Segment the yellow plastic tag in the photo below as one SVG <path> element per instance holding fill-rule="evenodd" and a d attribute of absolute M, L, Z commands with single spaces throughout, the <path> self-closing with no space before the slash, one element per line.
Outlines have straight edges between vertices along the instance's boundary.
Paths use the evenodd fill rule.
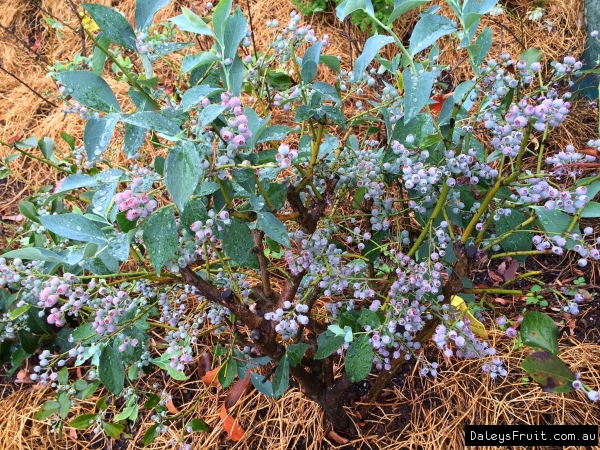
<path fill-rule="evenodd" d="M 85 29 L 90 32 L 94 32 L 99 30 L 100 29 L 93 19 L 89 16 L 83 12 L 79 12 L 79 16 L 82 20 L 81 21 L 84 28 Z"/>
<path fill-rule="evenodd" d="M 460 296 L 454 295 L 451 300 L 451 305 L 456 309 L 465 314 L 471 322 L 470 327 L 474 334 L 484 339 L 488 339 L 488 335 L 486 330 L 483 324 L 474 317 L 470 312 L 464 300 Z"/>

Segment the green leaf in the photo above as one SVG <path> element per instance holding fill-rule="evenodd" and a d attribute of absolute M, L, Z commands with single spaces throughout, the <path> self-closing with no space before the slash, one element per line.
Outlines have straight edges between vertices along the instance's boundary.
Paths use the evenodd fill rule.
<path fill-rule="evenodd" d="M 582 212 L 580 217 L 585 218 L 599 218 L 600 216 L 600 203 L 591 201 L 593 202 L 588 202 L 585 206 L 583 211 Z"/>
<path fill-rule="evenodd" d="M 419 52 L 424 50 L 436 42 L 440 38 L 456 31 L 457 30 L 457 26 L 455 22 L 443 16 L 432 14 L 423 14 L 415 26 L 409 41 L 409 53 L 413 56 Z"/>
<path fill-rule="evenodd" d="M 19 202 L 19 212 L 28 219 L 37 223 L 40 223 L 37 210 L 35 206 L 30 202 L 24 200 L 24 201 Z"/>
<path fill-rule="evenodd" d="M 230 58 L 232 59 L 236 56 L 239 45 L 246 35 L 248 25 L 246 18 L 239 7 L 238 7 L 231 16 L 226 18 L 223 26 L 224 30 L 222 41 L 223 47 L 222 56 L 223 60 Z"/>
<path fill-rule="evenodd" d="M 83 390 L 77 393 L 75 396 L 77 399 L 84 400 L 90 396 L 95 393 L 100 384 L 100 381 L 96 381 L 92 383 L 91 383 Z"/>
<path fill-rule="evenodd" d="M 98 223 L 90 220 L 80 214 L 70 213 L 65 214 L 44 216 L 40 218 L 42 223 L 47 229 L 60 236 L 73 240 L 96 243 L 102 246 L 107 244 L 107 236 Z"/>
<path fill-rule="evenodd" d="M 108 436 L 109 436 L 114 439 L 120 439 L 122 432 L 123 434 L 124 426 L 122 426 L 124 425 L 107 422 L 102 422 L 102 427 Z"/>
<path fill-rule="evenodd" d="M 159 396 L 155 394 L 150 394 L 150 396 L 148 400 L 144 403 L 144 408 L 149 410 L 152 409 L 159 404 L 160 400 L 160 396 Z"/>
<path fill-rule="evenodd" d="M 128 49 L 133 51 L 137 50 L 135 42 L 136 38 L 134 31 L 131 25 L 124 16 L 114 9 L 99 4 L 85 3 L 81 5 L 90 15 L 94 21 L 102 31 L 111 41 Z"/>
<path fill-rule="evenodd" d="M 345 364 L 345 370 L 351 382 L 357 382 L 363 380 L 369 375 L 372 367 L 374 354 L 373 353 L 373 349 L 369 341 L 369 334 L 362 334 L 351 343 L 346 353 Z"/>
<path fill-rule="evenodd" d="M 208 432 L 209 430 L 208 426 L 200 419 L 196 418 L 191 420 L 191 421 L 187 423 L 186 428 L 189 427 L 195 432 Z"/>
<path fill-rule="evenodd" d="M 115 127 L 119 119 L 119 114 L 108 114 L 103 117 L 97 117 L 93 115 L 89 118 L 85 126 L 83 139 L 88 160 L 91 162 L 95 161 L 106 149 L 109 145 L 112 138 Z"/>
<path fill-rule="evenodd" d="M 99 379 L 107 389 L 115 395 L 119 395 L 124 387 L 125 371 L 118 351 L 111 345 L 105 346 L 100 355 L 98 369 Z"/>
<path fill-rule="evenodd" d="M 22 315 L 28 311 L 32 306 L 31 304 L 25 304 L 21 306 L 16 308 L 10 312 L 9 317 L 10 321 L 14 320 Z"/>
<path fill-rule="evenodd" d="M 158 11 L 166 6 L 170 3 L 170 0 L 136 0 L 135 19 L 136 28 L 139 30 L 145 30 L 150 26 L 155 15 Z"/>
<path fill-rule="evenodd" d="M 19 340 L 24 351 L 30 354 L 34 354 L 37 349 L 38 345 L 38 338 L 28 331 L 24 330 L 19 330 L 18 332 Z"/>
<path fill-rule="evenodd" d="M 187 73 L 198 67 L 214 63 L 220 61 L 216 54 L 211 52 L 203 51 L 195 55 L 186 55 L 183 60 L 181 70 L 185 73 Z M 212 88 L 207 85 L 202 85 L 198 86 L 195 86 L 188 90 L 186 93 L 193 89 L 202 87 L 206 89 L 211 89 L 215 90 L 218 88 Z M 224 2 L 220 2 L 219 5 L 220 5 Z M 183 107 L 183 100 L 182 105 Z"/>
<path fill-rule="evenodd" d="M 338 335 L 329 330 L 327 330 L 318 336 L 318 348 L 314 358 L 318 360 L 319 359 L 323 359 L 329 356 L 338 350 L 345 342 L 344 335 Z"/>
<path fill-rule="evenodd" d="M 204 127 L 210 124 L 227 108 L 223 105 L 211 104 L 200 111 L 198 115 L 198 123 L 200 127 Z"/>
<path fill-rule="evenodd" d="M 25 149 L 37 147 L 38 139 L 34 136 L 32 136 L 28 138 L 20 141 L 15 142 L 14 146 L 21 149 Z"/>
<path fill-rule="evenodd" d="M 258 213 L 258 223 L 266 235 L 283 246 L 290 247 L 290 241 L 285 227 L 282 222 L 269 212 L 262 211 Z"/>
<path fill-rule="evenodd" d="M 362 54 L 355 60 L 353 71 L 354 81 L 357 82 L 360 80 L 368 66 L 378 53 L 382 47 L 395 41 L 394 38 L 390 36 L 378 35 L 373 35 L 365 43 Z"/>
<path fill-rule="evenodd" d="M 94 422 L 98 414 L 84 414 L 75 418 L 67 424 L 68 426 L 76 429 L 86 429 L 90 427 Z"/>
<path fill-rule="evenodd" d="M 432 0 L 402 0 L 394 2 L 394 8 L 392 12 L 387 19 L 387 25 L 391 24 L 398 18 L 407 12 L 428 2 Z"/>
<path fill-rule="evenodd" d="M 171 136 L 175 136 L 182 132 L 178 124 L 166 118 L 162 114 L 152 111 L 141 111 L 122 117 L 123 122 L 131 124 L 146 129 L 148 129 Z"/>
<path fill-rule="evenodd" d="M 226 255 L 230 257 L 233 265 L 254 268 L 258 268 L 258 260 L 256 255 L 252 252 L 254 245 L 252 234 L 246 223 L 240 220 L 235 217 L 231 217 L 231 223 L 223 227 L 222 238 L 222 244 Z"/>
<path fill-rule="evenodd" d="M 520 60 L 524 60 L 527 64 L 527 68 L 529 68 L 530 67 L 532 63 L 541 61 L 543 54 L 541 51 L 535 48 L 529 48 L 521 54 L 519 58 Z"/>
<path fill-rule="evenodd" d="M 138 221 L 129 221 L 126 217 L 126 213 L 127 212 L 124 211 L 117 213 L 116 218 L 117 224 L 122 232 L 126 233 L 130 231 L 131 230 L 136 228 L 136 222 Z"/>
<path fill-rule="evenodd" d="M 319 58 L 320 63 L 324 64 L 325 65 L 329 68 L 336 73 L 339 73 L 340 71 L 341 66 L 340 61 L 337 57 L 330 55 L 321 55 Z"/>
<path fill-rule="evenodd" d="M 342 21 L 349 15 L 354 12 L 359 10 L 363 10 L 367 8 L 367 0 L 346 0 L 339 4 L 336 8 L 336 14 L 340 21 Z M 372 4 L 371 7 L 372 10 Z"/>
<path fill-rule="evenodd" d="M 38 141 L 38 147 L 46 159 L 51 159 L 53 155 L 53 152 L 55 148 L 55 144 L 53 140 L 48 137 L 44 137 Z"/>
<path fill-rule="evenodd" d="M 237 362 L 234 358 L 229 358 L 221 367 L 218 373 L 218 378 L 219 382 L 223 388 L 227 388 L 233 381 L 237 372 Z"/>
<path fill-rule="evenodd" d="M 300 363 L 304 354 L 311 345 L 304 343 L 299 343 L 295 344 L 292 344 L 287 347 L 286 353 L 290 360 L 296 363 Z"/>
<path fill-rule="evenodd" d="M 181 102 L 181 108 L 186 111 L 195 107 L 201 102 L 203 98 L 210 96 L 214 94 L 218 94 L 225 91 L 221 88 L 217 88 L 206 85 L 198 85 L 200 86 L 195 86 L 189 89 L 183 94 Z M 225 109 L 221 107 L 220 111 L 213 117 L 215 118 Z M 219 105 L 210 105 L 203 109 L 201 113 L 211 106 L 221 106 Z M 208 120 L 206 124 L 210 123 L 213 120 Z M 207 111 L 210 111 L 215 108 L 212 108 Z"/>
<path fill-rule="evenodd" d="M 251 377 L 251 381 L 254 387 L 261 393 L 269 397 L 274 397 L 273 389 L 272 384 L 269 380 L 264 380 L 264 376 L 254 372 L 250 372 Z"/>
<path fill-rule="evenodd" d="M 403 70 L 403 79 L 405 91 L 405 113 L 404 120 L 409 121 L 417 115 L 425 105 L 427 105 L 431 96 L 431 91 L 435 77 L 432 72 L 426 72 L 415 75 L 409 70 Z"/>
<path fill-rule="evenodd" d="M 381 325 L 381 321 L 378 315 L 374 312 L 367 308 L 363 308 L 361 311 L 361 314 L 357 322 L 362 326 L 370 326 L 372 329 L 377 328 Z"/>
<path fill-rule="evenodd" d="M 16 250 L 10 251 L 2 255 L 3 257 L 8 258 L 18 258 L 32 261 L 36 260 L 41 261 L 45 261 L 66 264 L 69 262 L 66 259 L 55 253 L 49 250 L 38 248 L 28 247 Z"/>
<path fill-rule="evenodd" d="M 97 35 L 96 39 L 97 39 L 99 46 L 94 45 L 92 55 L 92 72 L 97 75 L 101 77 L 103 73 L 105 64 L 108 57 L 104 51 L 99 48 L 101 45 L 104 49 L 108 49 L 111 41 L 105 34 L 101 32 Z"/>
<path fill-rule="evenodd" d="M 274 398 L 278 399 L 284 394 L 288 387 L 289 383 L 289 361 L 287 352 L 281 359 L 273 377 L 272 385 Z"/>
<path fill-rule="evenodd" d="M 232 0 L 223 0 L 219 2 L 212 15 L 212 23 L 216 38 L 221 44 L 224 40 L 223 34 L 224 32 L 224 24 L 231 11 L 232 5 Z"/>
<path fill-rule="evenodd" d="M 476 51 L 468 48 L 472 46 L 470 46 L 467 48 L 472 59 L 473 63 L 473 67 L 478 68 L 482 63 L 485 59 L 491 47 L 493 40 L 493 32 L 490 26 L 481 32 L 477 38 L 475 44 L 477 48 Z"/>
<path fill-rule="evenodd" d="M 184 6 L 182 10 L 183 14 L 170 19 L 169 20 L 179 27 L 180 30 L 189 32 L 201 35 L 214 36 L 213 32 L 207 24 L 199 17 Z"/>
<path fill-rule="evenodd" d="M 41 409 L 34 415 L 34 419 L 39 420 L 43 420 L 49 417 L 55 413 L 60 409 L 60 403 L 54 400 L 48 400 L 43 404 Z"/>
<path fill-rule="evenodd" d="M 70 401 L 69 396 L 66 392 L 62 392 L 57 395 L 57 399 L 60 404 L 59 415 L 60 419 L 65 419 L 68 415 L 71 405 Z"/>
<path fill-rule="evenodd" d="M 103 78 L 89 71 L 82 70 L 77 71 L 63 72 L 59 74 L 59 79 L 66 88 L 66 92 L 81 104 L 96 110 L 108 113 L 112 111 L 120 112 L 121 110 L 116 97 L 112 90 Z"/>
<path fill-rule="evenodd" d="M 142 441 L 142 442 L 144 446 L 148 446 L 150 444 L 155 440 L 158 435 L 158 428 L 160 424 L 155 424 L 148 428 L 148 429 L 144 434 Z"/>
<path fill-rule="evenodd" d="M 133 413 L 137 411 L 137 404 L 129 406 L 128 406 L 123 409 L 120 413 L 116 414 L 113 418 L 113 420 L 118 422 L 122 420 L 124 420 L 130 417 Z"/>
<path fill-rule="evenodd" d="M 173 208 L 171 205 L 170 207 L 162 208 L 153 213 L 145 224 L 143 234 L 144 242 L 147 248 L 149 257 L 153 267 L 158 274 L 166 263 L 175 255 L 178 244 L 178 233 Z"/>
<path fill-rule="evenodd" d="M 66 142 L 71 150 L 74 150 L 75 144 L 75 138 L 69 134 L 65 132 L 60 132 L 60 135 L 62 139 Z M 116 96 L 115 99 L 116 101 Z"/>
<path fill-rule="evenodd" d="M 551 235 L 565 233 L 570 226 L 572 219 L 572 217 L 567 214 L 557 210 L 548 211 L 544 206 L 536 206 L 532 208 L 535 212 L 543 229 Z M 566 248 L 572 250 L 575 244 L 571 238 L 567 238 Z M 582 234 L 577 224 L 572 230 L 573 233 L 577 233 L 581 236 Z"/>
<path fill-rule="evenodd" d="M 302 59 L 301 72 L 302 82 L 306 84 L 311 83 L 315 77 L 317 73 L 319 60 L 319 56 L 321 51 L 322 43 L 321 41 L 317 41 L 317 42 L 307 49 Z"/>
<path fill-rule="evenodd" d="M 558 328 L 552 319 L 546 314 L 539 312 L 527 312 L 524 316 L 520 329 L 520 334 L 523 344 L 532 347 L 537 348 L 557 354 L 559 350 L 558 341 Z"/>
<path fill-rule="evenodd" d="M 203 171 L 200 167 L 201 160 L 197 150 L 193 143 L 186 141 L 180 141 L 170 151 L 166 159 L 164 172 L 165 181 L 165 185 L 175 204 L 180 212 L 184 211 L 186 205 L 197 186 Z"/>
<path fill-rule="evenodd" d="M 279 141 L 285 139 L 289 133 L 294 130 L 288 126 L 282 125 L 267 126 L 258 136 L 256 143 L 260 143 L 270 141 Z"/>
<path fill-rule="evenodd" d="M 500 236 L 512 231 L 514 231 L 498 244 L 507 252 L 522 251 L 530 250 L 532 246 L 532 241 L 533 233 L 527 231 L 521 230 L 514 232 L 515 228 L 526 220 L 528 218 L 520 211 L 512 208 L 510 216 L 501 215 L 500 219 L 496 223 L 496 235 Z M 519 262 L 524 262 L 527 256 L 515 257 Z"/>
<path fill-rule="evenodd" d="M 143 144 L 145 140 L 147 130 L 146 128 L 126 123 L 124 129 L 125 127 L 125 133 L 123 146 L 123 150 L 128 158 L 130 158 L 137 154 L 140 148 Z"/>
<path fill-rule="evenodd" d="M 577 379 L 572 372 L 560 358 L 548 351 L 542 352 L 535 352 L 524 359 L 521 364 L 521 367 L 530 374 L 535 381 L 539 383 L 545 392 L 554 393 L 565 393 L 575 391 L 571 383 Z"/>
<path fill-rule="evenodd" d="M 181 223 L 184 228 L 189 231 L 191 226 L 194 222 L 199 221 L 205 222 L 208 218 L 207 212 L 205 207 L 202 201 L 198 198 L 192 198 L 188 202 L 184 211 L 180 215 Z"/>

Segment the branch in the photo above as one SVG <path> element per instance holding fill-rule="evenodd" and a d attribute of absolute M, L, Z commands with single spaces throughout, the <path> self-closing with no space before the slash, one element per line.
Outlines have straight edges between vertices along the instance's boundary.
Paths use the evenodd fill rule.
<path fill-rule="evenodd" d="M 263 238 L 264 234 L 262 231 L 255 229 L 252 233 L 260 269 L 262 286 L 262 293 L 264 293 L 265 300 L 271 303 L 274 303 L 276 298 L 273 291 L 270 279 L 270 274 L 268 270 L 268 261 L 264 253 Z"/>

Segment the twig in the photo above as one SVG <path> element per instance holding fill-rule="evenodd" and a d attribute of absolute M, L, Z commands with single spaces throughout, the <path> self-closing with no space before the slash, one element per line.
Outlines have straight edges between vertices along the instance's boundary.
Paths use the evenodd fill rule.
<path fill-rule="evenodd" d="M 24 86 L 42 100 L 56 108 L 59 106 L 44 97 L 26 83 L 23 81 L 18 77 L 5 69 L 4 69 L 2 61 L 0 59 L 0 71 L 1 71 L 13 78 Z"/>
<path fill-rule="evenodd" d="M 74 4 L 72 0 L 67 0 L 67 2 L 71 8 L 71 9 L 77 18 L 80 24 L 80 28 L 79 32 L 81 41 L 82 49 L 82 54 L 84 57 L 87 56 L 87 53 L 85 37 L 85 29 L 83 23 L 83 21 L 79 14 L 77 10 L 77 6 Z"/>

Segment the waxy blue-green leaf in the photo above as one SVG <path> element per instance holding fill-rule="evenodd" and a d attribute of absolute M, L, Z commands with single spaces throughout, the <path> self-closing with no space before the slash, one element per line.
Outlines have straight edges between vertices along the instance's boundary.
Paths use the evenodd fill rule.
<path fill-rule="evenodd" d="M 322 46 L 322 41 L 318 41 L 307 49 L 302 59 L 301 72 L 302 82 L 306 84 L 311 83 L 315 77 L 317 73 L 320 54 Z"/>
<path fill-rule="evenodd" d="M 38 261 L 44 261 L 67 264 L 68 262 L 65 258 L 49 250 L 42 248 L 38 248 L 28 247 L 15 250 L 2 254 L 2 257 L 7 258 L 19 258 L 23 260 Z"/>
<path fill-rule="evenodd" d="M 254 243 L 252 233 L 244 221 L 239 220 L 235 217 L 231 217 L 231 224 L 223 226 L 222 237 L 222 243 L 225 254 L 231 258 L 232 264 L 245 267 L 255 268 L 259 268 L 257 256 L 253 253 Z"/>
<path fill-rule="evenodd" d="M 97 35 L 96 39 L 99 45 L 94 45 L 92 53 L 92 72 L 98 76 L 102 76 L 104 69 L 106 61 L 108 57 L 104 51 L 100 47 L 107 49 L 110 45 L 110 39 L 102 32 Z"/>
<path fill-rule="evenodd" d="M 107 344 L 100 354 L 98 369 L 98 375 L 100 380 L 106 388 L 115 395 L 119 395 L 124 387 L 125 371 L 118 351 L 111 344 Z"/>
<path fill-rule="evenodd" d="M 199 17 L 190 10 L 184 7 L 182 9 L 183 14 L 170 19 L 169 20 L 179 27 L 180 30 L 189 32 L 201 35 L 214 36 L 213 32 L 207 24 Z"/>
<path fill-rule="evenodd" d="M 225 19 L 222 39 L 223 49 L 222 54 L 223 59 L 231 58 L 232 59 L 237 55 L 237 51 L 240 44 L 246 35 L 247 29 L 247 22 L 246 18 L 239 7 L 237 7 L 233 14 Z"/>
<path fill-rule="evenodd" d="M 267 380 L 264 380 L 264 376 L 254 372 L 250 373 L 252 385 L 261 393 L 269 397 L 274 397 L 273 389 L 271 381 Z"/>
<path fill-rule="evenodd" d="M 561 235 L 569 229 L 572 221 L 572 217 L 566 213 L 556 210 L 557 209 L 549 211 L 543 206 L 536 206 L 532 208 L 535 212 L 543 229 L 551 235 Z M 572 250 L 575 244 L 572 238 L 567 238 L 566 248 Z M 572 228 L 571 232 L 579 235 L 580 237 L 582 234 L 577 224 Z"/>
<path fill-rule="evenodd" d="M 212 123 L 226 108 L 226 106 L 215 104 L 211 104 L 201 110 L 198 114 L 198 126 L 202 127 L 206 126 Z"/>
<path fill-rule="evenodd" d="M 146 128 L 126 123 L 124 129 L 125 127 L 125 132 L 123 148 L 126 156 L 130 158 L 137 154 L 140 148 L 144 143 L 147 132 Z"/>
<path fill-rule="evenodd" d="M 212 87 L 207 85 L 199 85 L 191 88 L 186 91 L 183 95 L 181 101 L 181 108 L 186 111 L 195 107 L 201 102 L 203 98 L 207 97 L 213 94 L 218 94 L 225 91 L 221 88 Z M 216 106 L 222 106 L 220 105 L 213 105 Z"/>
<path fill-rule="evenodd" d="M 150 26 L 155 15 L 158 11 L 166 6 L 170 3 L 170 0 L 136 0 L 135 19 L 136 28 L 139 30 L 145 30 Z"/>
<path fill-rule="evenodd" d="M 159 273 L 166 263 L 175 255 L 178 244 L 178 236 L 173 207 L 169 206 L 158 210 L 151 214 L 144 227 L 143 234 L 144 242 L 148 251 L 148 256 L 155 271 Z"/>
<path fill-rule="evenodd" d="M 231 11 L 232 5 L 232 0 L 220 0 L 212 15 L 212 24 L 215 35 L 218 42 L 223 43 L 224 39 L 224 26 L 225 22 Z"/>
<path fill-rule="evenodd" d="M 186 55 L 183 60 L 182 65 L 182 71 L 185 73 L 189 72 L 194 69 L 201 66 L 214 63 L 220 61 L 216 54 L 211 52 L 204 51 L 194 55 Z"/>
<path fill-rule="evenodd" d="M 395 41 L 394 38 L 390 36 L 378 35 L 374 35 L 367 40 L 364 46 L 362 54 L 355 60 L 353 71 L 354 81 L 357 82 L 363 75 L 363 73 L 382 47 Z"/>
<path fill-rule="evenodd" d="M 136 50 L 136 37 L 133 29 L 131 25 L 123 15 L 114 9 L 99 4 L 91 3 L 83 3 L 83 7 L 102 31 L 111 41 L 128 49 L 134 51 Z"/>
<path fill-rule="evenodd" d="M 347 16 L 356 11 L 363 10 L 373 12 L 373 8 L 371 0 L 345 0 L 336 7 L 336 15 L 340 21 L 343 21 Z"/>
<path fill-rule="evenodd" d="M 406 123 L 417 115 L 428 103 L 431 96 L 431 92 L 435 78 L 434 74 L 430 72 L 419 73 L 418 75 L 413 74 L 410 70 L 407 69 L 403 71 L 403 77 L 405 92 L 405 112 L 404 119 Z"/>
<path fill-rule="evenodd" d="M 47 229 L 60 236 L 73 240 L 88 242 L 93 242 L 99 245 L 106 245 L 107 240 L 107 236 L 98 223 L 90 220 L 82 215 L 73 213 L 43 216 L 40 219 L 42 223 Z"/>
<path fill-rule="evenodd" d="M 159 113 L 151 111 L 141 111 L 122 117 L 123 122 L 138 126 L 142 128 L 148 129 L 172 136 L 175 136 L 182 132 L 178 124 L 166 118 Z"/>
<path fill-rule="evenodd" d="M 294 131 L 293 128 L 283 125 L 274 125 L 266 127 L 259 135 L 257 139 L 256 144 L 269 141 L 279 141 L 285 139 L 290 132 Z"/>
<path fill-rule="evenodd" d="M 409 41 L 409 53 L 413 56 L 419 52 L 424 50 L 436 42 L 439 38 L 454 32 L 457 30 L 457 26 L 455 22 L 443 16 L 432 14 L 423 14 L 415 26 Z"/>
<path fill-rule="evenodd" d="M 202 172 L 200 166 L 201 160 L 194 144 L 187 141 L 183 141 L 176 144 L 170 151 L 166 159 L 164 172 L 165 180 L 165 185 L 175 204 L 180 212 L 184 211 L 185 206 L 198 185 Z"/>
<path fill-rule="evenodd" d="M 290 247 L 290 241 L 288 236 L 286 227 L 282 224 L 283 223 L 272 214 L 263 210 L 258 213 L 258 223 L 261 228 L 265 233 L 265 234 L 278 243 L 286 247 Z"/>
<path fill-rule="evenodd" d="M 87 157 L 90 162 L 95 161 L 106 149 L 109 145 L 112 138 L 115 127 L 119 119 L 119 114 L 112 113 L 102 117 L 97 117 L 93 115 L 89 118 L 85 126 L 83 139 Z"/>
<path fill-rule="evenodd" d="M 422 5 L 431 1 L 432 0 L 396 0 L 394 3 L 394 8 L 387 19 L 387 25 L 392 24 L 396 19 L 400 17 L 407 12 Z"/>
<path fill-rule="evenodd" d="M 83 105 L 95 110 L 104 112 L 119 111 L 121 110 L 116 97 L 112 90 L 103 78 L 87 70 L 79 70 L 77 71 L 63 72 L 59 74 L 59 79 L 66 88 L 66 93 Z"/>

